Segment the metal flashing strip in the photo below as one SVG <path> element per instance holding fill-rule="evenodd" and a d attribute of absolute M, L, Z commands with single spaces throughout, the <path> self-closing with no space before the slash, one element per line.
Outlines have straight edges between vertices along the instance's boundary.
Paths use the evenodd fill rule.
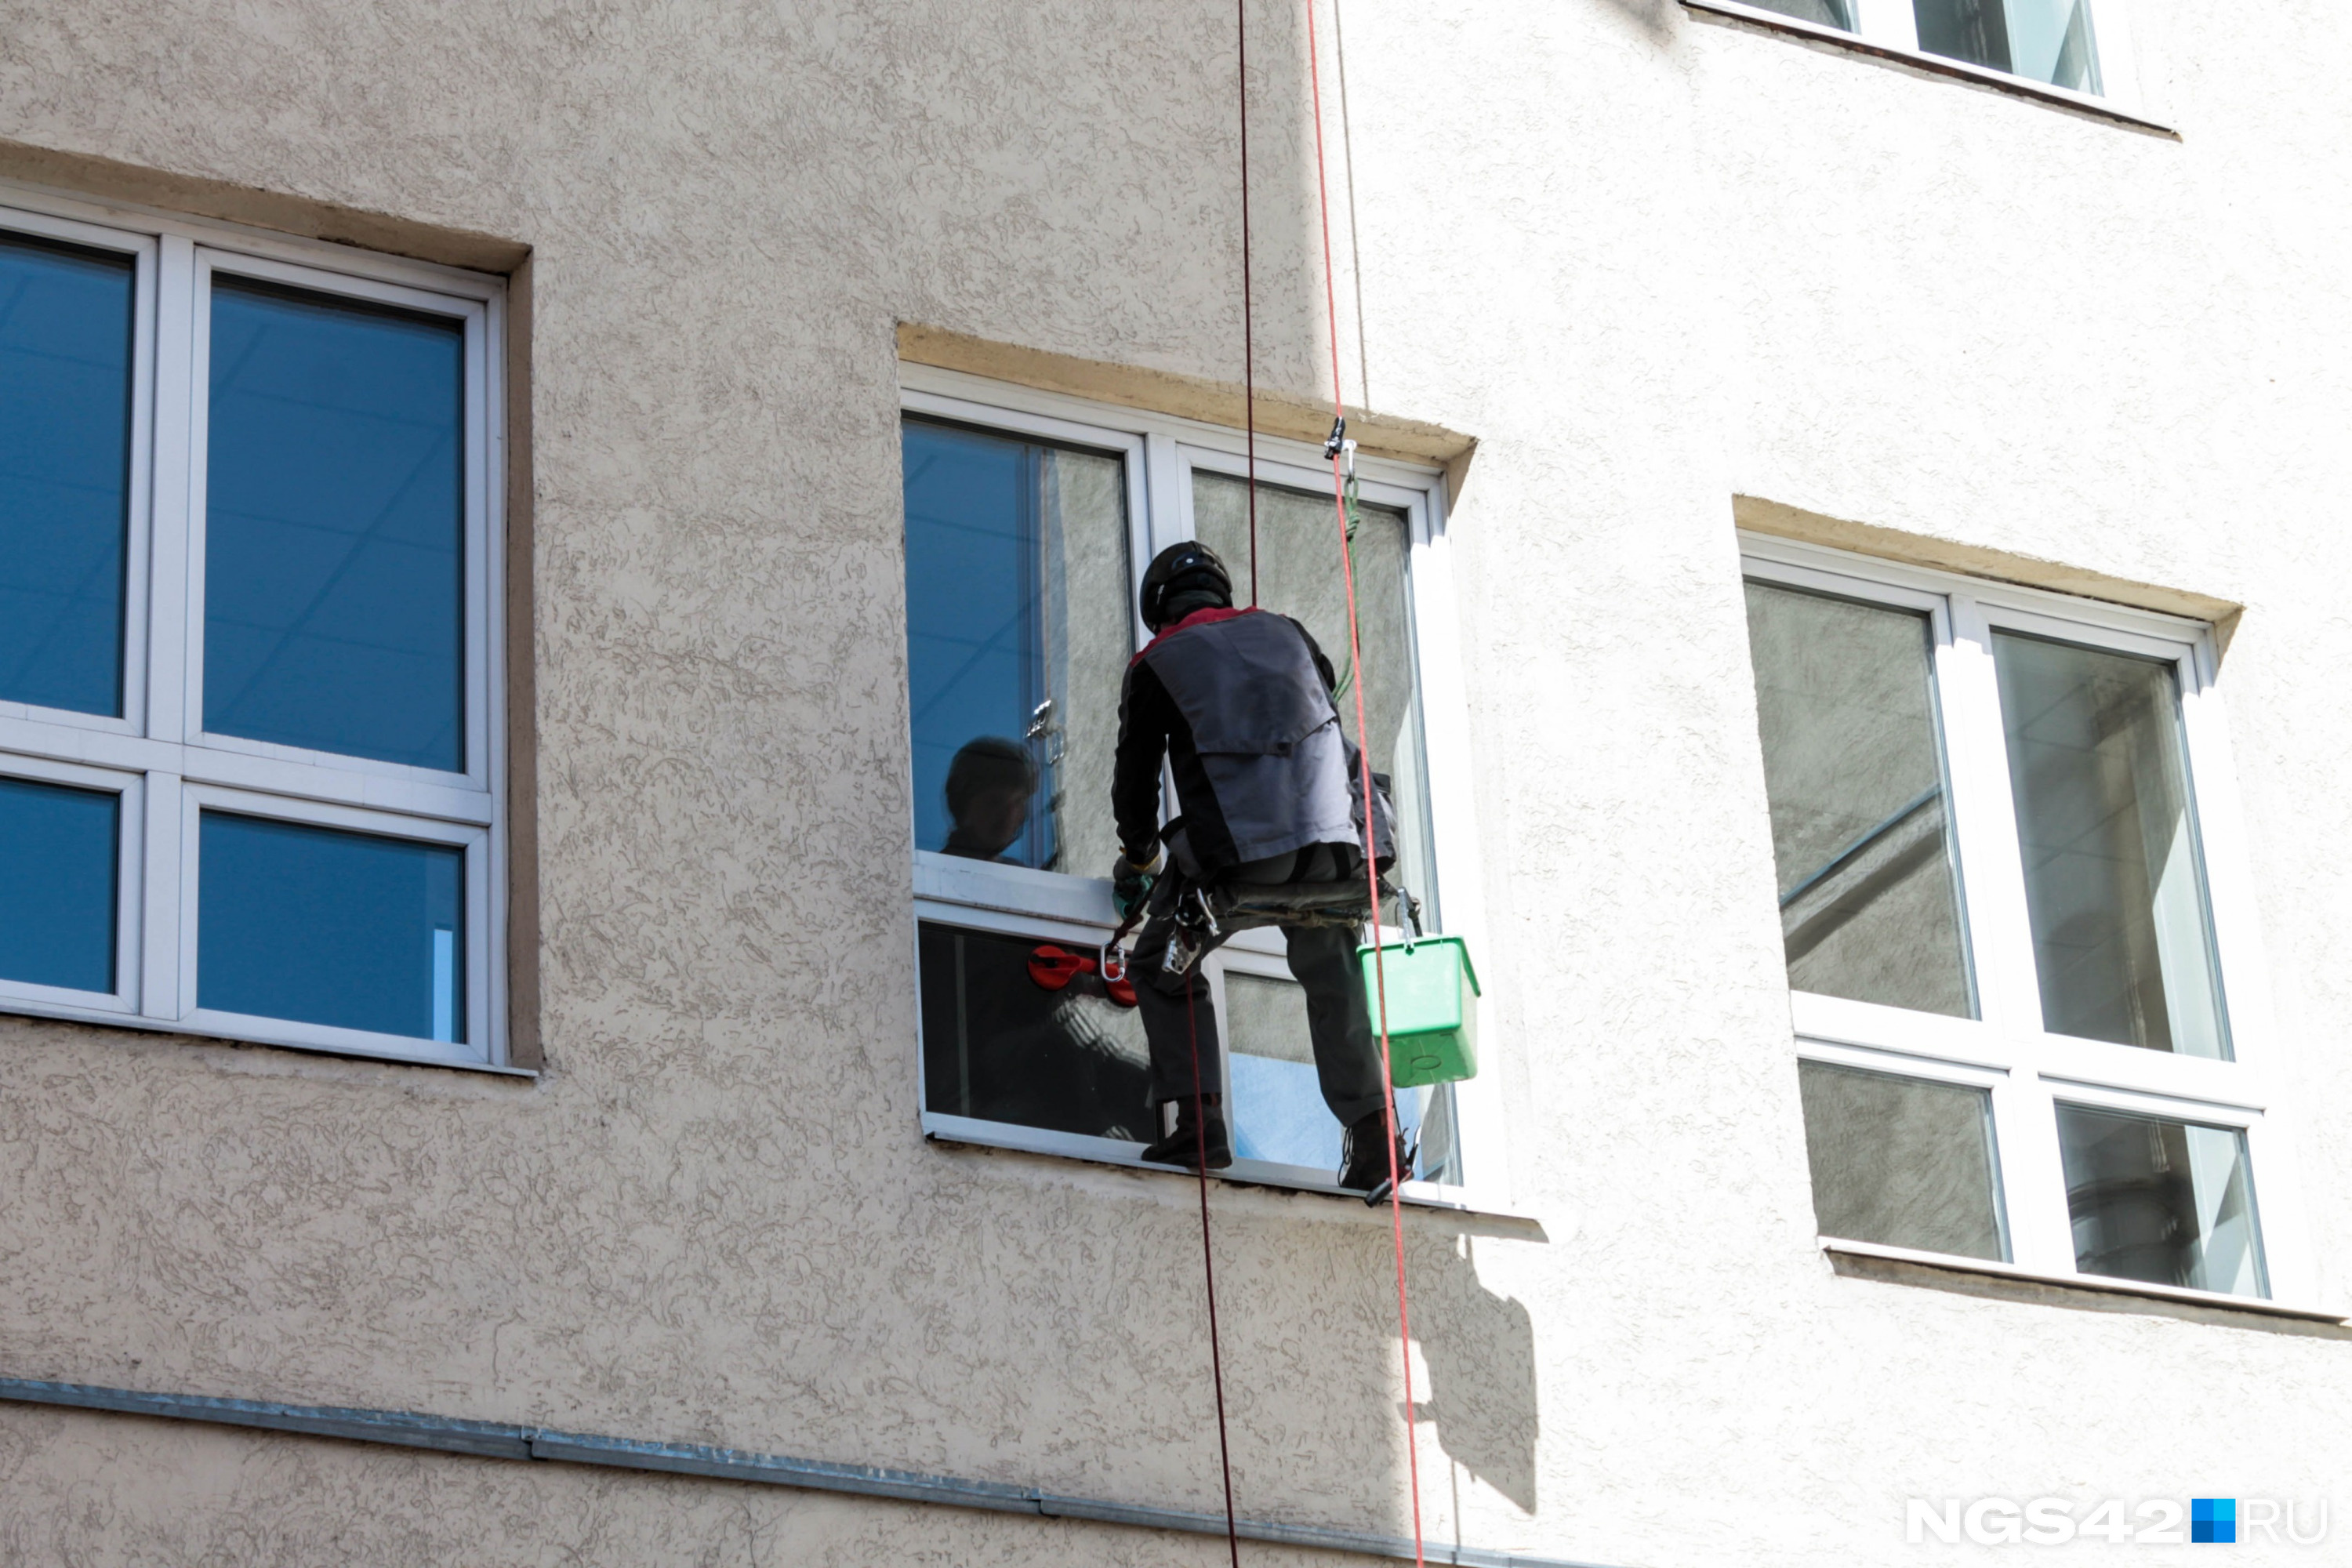
<path fill-rule="evenodd" d="M 1721 19 L 1829 45 L 1859 54 L 2072 110 L 2176 141 L 2181 140 L 2178 128 L 2142 110 L 2104 96 L 2064 88 L 1972 62 L 1871 38 L 1843 28 L 1787 15 L 1750 0 L 1679 0 L 1684 6 L 1706 20 Z"/>
<path fill-rule="evenodd" d="M 2187 1288 L 2117 1277 L 2030 1268 L 2003 1261 L 1821 1236 L 1817 1242 L 1823 1252 L 1911 1264 L 1961 1274 L 1974 1274 L 2106 1295 L 2147 1298 L 2226 1311 L 2242 1312 L 2341 1325 L 2348 1321 L 2347 1314 L 2306 1303 Z"/>
<path fill-rule="evenodd" d="M 0 1400 L 257 1428 L 497 1458 L 585 1464 L 832 1491 L 905 1501 L 1219 1536 L 1227 1530 L 1223 1515 L 1064 1496 L 998 1483 L 772 1456 L 707 1446 L 655 1442 L 404 1412 L 291 1405 L 0 1377 Z M 1236 1531 L 1243 1539 L 1405 1562 L 1415 1560 L 1410 1539 L 1242 1519 Z M 1462 1568 L 1606 1568 L 1586 1562 L 1431 1542 L 1424 1560 Z"/>

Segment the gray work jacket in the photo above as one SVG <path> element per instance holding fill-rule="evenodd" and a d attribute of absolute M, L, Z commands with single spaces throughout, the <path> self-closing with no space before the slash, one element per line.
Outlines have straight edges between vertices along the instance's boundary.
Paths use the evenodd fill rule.
<path fill-rule="evenodd" d="M 1131 669 L 1121 741 L 1123 772 L 1144 758 L 1125 754 L 1149 747 L 1150 773 L 1158 773 L 1160 736 L 1133 734 L 1138 681 L 1148 679 L 1161 688 L 1175 710 L 1165 742 L 1175 775 L 1183 828 L 1177 849 L 1189 875 L 1211 878 L 1236 864 L 1264 860 L 1318 844 L 1363 845 L 1360 752 L 1347 735 L 1318 650 L 1304 628 L 1287 616 L 1260 611 L 1207 612 L 1153 640 Z M 1394 818 L 1384 788 L 1375 787 L 1372 810 L 1376 861 L 1385 864 L 1394 858 Z"/>

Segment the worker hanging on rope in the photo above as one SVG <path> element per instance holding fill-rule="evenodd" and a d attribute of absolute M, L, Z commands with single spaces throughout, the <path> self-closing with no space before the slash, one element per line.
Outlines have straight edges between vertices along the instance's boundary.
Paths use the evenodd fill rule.
<path fill-rule="evenodd" d="M 1409 1177 L 1414 1154 L 1401 1132 L 1388 1148 L 1394 1107 L 1357 958 L 1359 933 L 1376 916 L 1363 859 L 1367 833 L 1358 746 L 1347 738 L 1334 700 L 1335 669 L 1303 626 L 1282 614 L 1234 607 L 1231 579 L 1215 552 L 1195 542 L 1163 550 L 1145 573 L 1139 608 L 1154 638 L 1130 663 L 1123 688 L 1112 797 L 1122 849 L 1113 886 L 1124 920 L 1142 911 L 1143 926 L 1129 969 L 1150 1048 L 1152 1103 L 1165 1133 L 1142 1158 L 1191 1169 L 1224 1167 L 1233 1161 L 1215 1025 L 1201 960 L 1237 930 L 1273 926 L 1285 931 L 1290 970 L 1304 988 L 1312 1047 L 1324 1100 L 1346 1131 L 1338 1184 L 1384 1200 L 1393 1170 Z M 1377 868 L 1385 873 L 1394 858 L 1394 821 L 1384 779 L 1376 776 L 1369 812 Z M 1179 816 L 1161 827 L 1162 757 L 1174 775 Z"/>

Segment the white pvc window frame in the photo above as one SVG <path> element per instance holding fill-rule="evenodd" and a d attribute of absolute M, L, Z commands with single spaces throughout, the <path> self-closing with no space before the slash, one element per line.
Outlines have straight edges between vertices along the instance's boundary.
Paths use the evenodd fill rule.
<path fill-rule="evenodd" d="M 2315 1288 L 2288 1112 L 2280 1098 L 2285 1079 L 2262 977 L 2264 973 L 2211 627 L 2185 618 L 1883 562 L 1824 547 L 1742 534 L 1743 573 L 1748 580 L 1927 613 L 1933 640 L 1934 698 L 1951 808 L 1955 873 L 1977 1016 L 1956 1018 L 1792 990 L 1791 1015 L 1799 1059 L 1976 1089 L 1989 1092 L 2004 1266 L 2084 1287 L 2240 1303 L 2310 1301 Z M 2209 1058 L 2052 1034 L 2044 1030 L 1991 638 L 1998 628 L 2170 662 L 2177 675 L 2192 816 L 2206 873 L 2208 905 L 2231 1057 Z M 2253 1298 L 2165 1287 L 2082 1272 L 2076 1268 L 2056 1120 L 2062 1102 L 2242 1131 L 2268 1297 Z M 1893 1252 L 1967 1269 L 1984 1261 L 1894 1248 Z M 1889 1252 L 1849 1238 L 1822 1237 L 1832 1249 Z"/>
<path fill-rule="evenodd" d="M 121 253 L 133 259 L 136 283 L 122 714 L 104 717 L 0 701 L 0 774 L 113 791 L 122 798 L 115 992 L 100 994 L 0 980 L 0 1010 L 389 1059 L 511 1072 L 506 1055 L 503 586 L 503 280 L 449 268 L 277 237 L 0 183 L 0 228 Z M 463 330 L 465 769 L 442 771 L 205 732 L 202 723 L 205 462 L 211 285 L 215 277 L 247 279 L 445 317 Z M 220 1012 L 197 1005 L 198 816 L 205 808 L 460 847 L 465 851 L 465 1041 L 444 1042 Z"/>
<path fill-rule="evenodd" d="M 1047 393 L 956 372 L 901 363 L 901 412 L 1119 456 L 1124 460 L 1131 592 L 1156 552 L 1193 536 L 1191 475 L 1197 469 L 1245 477 L 1248 459 L 1244 433 L 1223 426 Z M 1477 939 L 1481 920 L 1467 739 L 1467 711 L 1445 522 L 1445 480 L 1439 470 L 1384 459 L 1358 458 L 1360 499 L 1403 513 L 1410 531 L 1408 588 L 1431 822 L 1432 857 L 1448 931 Z M 1117 923 L 1108 879 L 990 864 L 919 849 L 912 855 L 917 920 L 1087 948 L 1101 943 Z M 1462 1184 L 1406 1183 L 1402 1197 L 1411 1204 L 1493 1212 L 1509 1207 L 1502 1115 L 1492 1058 L 1501 1042 L 1490 1021 L 1482 1022 L 1482 1047 L 1491 1069 L 1454 1088 Z M 920 1080 L 923 1053 L 916 1052 L 922 1130 L 931 1137 L 1137 1167 L 1141 1145 L 932 1112 Z M 1259 483 L 1328 495 L 1331 470 L 1317 447 L 1261 435 L 1256 440 Z M 1278 931 L 1239 932 L 1205 967 L 1221 1014 L 1225 967 L 1289 982 Z M 1237 1161 L 1223 1180 L 1303 1190 L 1338 1192 L 1334 1172 L 1258 1161 Z M 1137 612 L 1131 621 L 1137 648 L 1149 638 Z"/>
<path fill-rule="evenodd" d="M 2152 115 L 2143 91 L 2133 0 L 2087 0 L 2094 50 L 2103 91 L 2092 94 L 1920 48 L 1913 0 L 1847 0 L 1857 21 L 1853 31 L 1788 15 L 1750 0 L 1682 0 L 1683 5 L 1835 44 L 1859 47 L 1871 53 L 1909 61 L 1934 70 L 2163 130 L 2172 128 Z"/>

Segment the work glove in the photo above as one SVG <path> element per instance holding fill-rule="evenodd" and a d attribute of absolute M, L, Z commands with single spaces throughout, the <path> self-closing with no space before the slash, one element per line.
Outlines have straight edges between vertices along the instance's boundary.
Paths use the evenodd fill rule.
<path fill-rule="evenodd" d="M 1121 921 L 1127 920 L 1150 894 L 1161 862 L 1161 858 L 1156 851 L 1148 864 L 1138 864 L 1122 854 L 1117 861 L 1112 879 L 1112 891 L 1115 905 Z"/>

